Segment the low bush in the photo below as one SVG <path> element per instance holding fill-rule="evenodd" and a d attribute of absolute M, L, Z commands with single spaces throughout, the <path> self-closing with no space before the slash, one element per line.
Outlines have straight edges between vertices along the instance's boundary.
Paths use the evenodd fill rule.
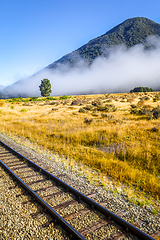
<path fill-rule="evenodd" d="M 160 118 L 160 107 L 159 106 L 155 108 L 154 107 L 152 111 L 153 115 L 153 118 L 157 119 Z"/>
<path fill-rule="evenodd" d="M 71 105 L 77 105 L 78 106 L 83 105 L 83 101 L 81 99 L 77 98 L 78 99 L 74 99 L 71 103 Z"/>
<path fill-rule="evenodd" d="M 84 118 L 84 123 L 88 124 L 92 124 L 90 123 L 94 120 L 92 119 Z"/>
<path fill-rule="evenodd" d="M 4 101 L 0 101 L 0 107 L 4 106 Z"/>
<path fill-rule="evenodd" d="M 39 101 L 39 98 L 37 97 L 31 97 L 29 101 L 33 101 L 34 102 L 35 101 Z"/>
<path fill-rule="evenodd" d="M 153 99 L 153 102 L 156 102 L 160 100 L 160 93 L 159 93 L 155 95 Z"/>
<path fill-rule="evenodd" d="M 146 115 L 147 116 L 149 120 L 154 119 L 156 119 L 160 118 L 160 107 L 158 106 L 155 108 L 153 108 L 149 105 L 140 106 L 139 104 L 135 105 L 134 104 L 129 107 L 131 107 L 130 112 L 132 114 Z"/>
<path fill-rule="evenodd" d="M 58 100 L 54 101 L 56 100 L 53 101 L 48 103 L 50 105 L 56 105 L 56 106 L 60 105 L 60 101 Z"/>
<path fill-rule="evenodd" d="M 108 114 L 104 113 L 101 113 L 102 118 L 104 118 L 108 117 Z"/>
<path fill-rule="evenodd" d="M 58 98 L 54 97 L 47 97 L 46 100 L 58 100 Z"/>
<path fill-rule="evenodd" d="M 8 99 L 7 102 L 22 102 L 23 99 L 21 98 L 10 98 L 12 99 Z"/>
<path fill-rule="evenodd" d="M 58 111 L 60 109 L 56 108 L 52 108 L 52 111 Z"/>
<path fill-rule="evenodd" d="M 115 112 L 117 110 L 115 106 L 116 105 L 110 104 L 104 104 L 106 105 L 102 104 L 97 107 L 97 111 L 101 111 L 110 112 Z"/>
<path fill-rule="evenodd" d="M 81 113 L 85 113 L 89 111 L 84 108 L 80 108 L 79 111 Z"/>
<path fill-rule="evenodd" d="M 72 97 L 68 95 L 63 95 L 65 96 L 61 96 L 59 99 L 61 100 L 66 99 L 70 99 Z"/>
<path fill-rule="evenodd" d="M 84 108 L 89 111 L 93 110 L 93 106 L 89 104 L 84 107 Z"/>
<path fill-rule="evenodd" d="M 93 106 L 88 104 L 89 105 L 87 105 L 84 107 L 79 109 L 79 112 L 87 112 L 93 110 Z"/>
<path fill-rule="evenodd" d="M 21 109 L 20 112 L 27 112 L 27 109 Z"/>
<path fill-rule="evenodd" d="M 98 107 L 102 105 L 102 101 L 101 103 L 100 99 L 95 99 L 97 100 L 92 101 L 92 105 L 96 107 Z"/>

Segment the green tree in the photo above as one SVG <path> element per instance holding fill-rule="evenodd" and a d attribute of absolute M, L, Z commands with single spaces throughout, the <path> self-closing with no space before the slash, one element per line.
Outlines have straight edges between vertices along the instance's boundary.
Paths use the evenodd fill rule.
<path fill-rule="evenodd" d="M 44 80 L 41 80 L 41 85 L 39 87 L 41 92 L 41 96 L 45 97 L 50 96 L 51 91 L 52 93 L 50 80 L 46 79 L 42 79 Z"/>
<path fill-rule="evenodd" d="M 138 87 L 134 88 L 134 89 L 130 91 L 130 93 L 137 92 L 153 92 L 153 89 L 152 88 L 144 87 Z"/>

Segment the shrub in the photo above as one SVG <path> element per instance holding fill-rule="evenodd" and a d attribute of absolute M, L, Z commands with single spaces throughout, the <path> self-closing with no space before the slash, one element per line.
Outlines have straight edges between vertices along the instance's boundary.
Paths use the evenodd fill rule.
<path fill-rule="evenodd" d="M 31 97 L 29 101 L 39 101 L 39 98 L 37 97 Z"/>
<path fill-rule="evenodd" d="M 127 102 L 133 102 L 134 100 L 134 98 L 127 98 Z M 125 102 L 125 100 L 121 100 L 124 102 Z"/>
<path fill-rule="evenodd" d="M 21 98 L 12 98 L 8 100 L 6 101 L 8 102 L 22 102 L 24 100 Z"/>
<path fill-rule="evenodd" d="M 101 115 L 103 118 L 108 117 L 108 114 L 104 113 L 101 114 Z"/>
<path fill-rule="evenodd" d="M 98 117 L 96 116 L 98 116 L 98 112 L 97 111 L 93 111 L 92 116 Z"/>
<path fill-rule="evenodd" d="M 138 112 L 140 115 L 144 115 L 148 112 L 152 112 L 152 107 L 149 105 L 145 105 L 141 107 L 140 107 L 138 111 Z"/>
<path fill-rule="evenodd" d="M 94 120 L 92 119 L 84 118 L 84 123 L 88 124 L 92 124 L 90 123 Z"/>
<path fill-rule="evenodd" d="M 160 93 L 156 94 L 154 98 L 153 97 L 153 102 L 156 102 L 160 100 Z"/>
<path fill-rule="evenodd" d="M 60 101 L 59 100 L 55 101 L 54 99 L 54 101 L 47 103 L 50 105 L 56 105 L 56 106 L 60 105 Z"/>
<path fill-rule="evenodd" d="M 158 132 L 158 129 L 155 127 L 154 126 L 151 130 L 151 132 Z"/>
<path fill-rule="evenodd" d="M 69 104 L 67 105 L 69 105 L 70 101 L 69 99 L 64 99 L 66 100 L 63 100 L 62 104 L 65 105 Z"/>
<path fill-rule="evenodd" d="M 98 107 L 102 105 L 102 102 L 98 99 L 92 102 L 93 107 L 94 106 Z"/>
<path fill-rule="evenodd" d="M 160 118 L 160 107 L 158 106 L 157 108 L 153 108 L 152 113 L 153 111 L 153 118 L 157 119 Z"/>
<path fill-rule="evenodd" d="M 102 104 L 98 106 L 97 109 L 99 111 L 111 112 L 115 112 L 117 110 L 115 106 L 112 104 L 108 104 L 104 105 Z"/>
<path fill-rule="evenodd" d="M 157 209 L 152 209 L 151 213 L 152 211 L 152 214 L 157 215 L 158 211 Z M 158 237 L 158 239 L 159 239 L 159 238 Z"/>
<path fill-rule="evenodd" d="M 131 114 L 135 114 L 138 113 L 138 106 L 134 104 L 130 105 L 131 108 L 130 111 Z"/>
<path fill-rule="evenodd" d="M 89 110 L 93 110 L 93 106 L 88 104 L 89 105 L 87 105 L 84 107 L 85 109 L 91 111 Z"/>
<path fill-rule="evenodd" d="M 88 111 L 84 108 L 80 108 L 79 111 L 81 113 L 86 113 Z"/>
<path fill-rule="evenodd" d="M 153 108 L 149 105 L 141 106 L 139 104 L 135 105 L 133 105 L 135 104 L 131 105 L 130 113 L 132 114 L 136 114 L 145 115 L 149 118 L 147 119 L 152 119 L 152 118 L 156 119 L 160 118 L 160 108 L 159 106 L 155 108 L 151 109 Z"/>
<path fill-rule="evenodd" d="M 151 120 L 153 116 L 152 112 L 149 110 L 145 112 L 145 114 L 148 118 L 148 120 Z"/>
<path fill-rule="evenodd" d="M 110 99 L 108 99 L 104 102 L 112 102 L 112 100 Z"/>
<path fill-rule="evenodd" d="M 145 96 L 144 99 L 146 101 L 150 100 L 150 97 L 149 96 Z"/>
<path fill-rule="evenodd" d="M 46 100 L 58 100 L 58 98 L 54 97 L 47 97 Z"/>
<path fill-rule="evenodd" d="M 33 105 L 28 102 L 26 102 L 22 104 L 24 105 L 22 106 L 31 106 Z"/>
<path fill-rule="evenodd" d="M 20 112 L 27 112 L 27 109 L 21 109 Z"/>
<path fill-rule="evenodd" d="M 91 105 L 87 105 L 84 107 L 79 109 L 79 112 L 87 112 L 93 110 L 93 106 Z"/>
<path fill-rule="evenodd" d="M 145 102 L 144 104 L 144 100 L 140 100 L 138 103 L 139 106 L 144 106 Z"/>
<path fill-rule="evenodd" d="M 139 109 L 138 113 L 141 115 L 146 115 L 150 121 L 153 117 L 152 108 L 150 105 L 147 105 L 143 106 L 143 107 Z"/>
<path fill-rule="evenodd" d="M 74 99 L 71 103 L 71 105 L 77 105 L 78 106 L 83 105 L 83 101 L 82 100 L 77 98 L 78 99 Z"/>
<path fill-rule="evenodd" d="M 59 99 L 61 100 L 66 99 L 70 99 L 72 97 L 68 95 L 63 95 L 65 96 L 61 96 Z"/>
<path fill-rule="evenodd" d="M 0 101 L 0 106 L 1 108 L 4 104 L 4 101 Z"/>
<path fill-rule="evenodd" d="M 105 111 L 106 110 L 106 106 L 103 104 L 97 106 L 97 111 Z"/>
<path fill-rule="evenodd" d="M 56 108 L 52 108 L 52 111 L 58 111 L 60 109 Z"/>

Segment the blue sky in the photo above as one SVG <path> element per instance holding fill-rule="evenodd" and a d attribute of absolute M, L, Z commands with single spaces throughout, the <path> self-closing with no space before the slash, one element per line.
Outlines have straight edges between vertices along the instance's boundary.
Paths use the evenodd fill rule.
<path fill-rule="evenodd" d="M 103 34 L 115 26 L 129 18 L 136 17 L 146 17 L 160 24 L 160 15 L 159 11 L 160 7 L 160 0 L 136 0 L 132 1 L 124 0 L 117 0 L 113 1 L 103 0 L 96 1 L 92 0 L 82 0 L 78 1 L 72 0 L 6 0 L 0 0 L 0 85 L 7 86 L 20 79 L 24 78 L 33 74 L 55 61 L 64 55 L 78 48 L 92 39 Z"/>

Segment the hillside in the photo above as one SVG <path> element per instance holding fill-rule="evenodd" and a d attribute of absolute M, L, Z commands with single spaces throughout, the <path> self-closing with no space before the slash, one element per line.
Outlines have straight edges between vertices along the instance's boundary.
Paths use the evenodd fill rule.
<path fill-rule="evenodd" d="M 83 59 L 87 65 L 90 65 L 96 57 L 101 56 L 105 56 L 108 54 L 107 49 L 108 49 L 112 46 L 118 45 L 120 44 L 124 44 L 129 48 L 137 44 L 141 43 L 145 45 L 147 47 L 149 47 L 146 42 L 146 37 L 152 35 L 156 35 L 160 36 L 160 24 L 158 24 L 146 18 L 142 17 L 136 17 L 138 18 L 134 18 L 128 19 L 107 32 L 103 35 L 91 40 L 89 42 L 78 49 L 64 56 L 60 59 L 59 60 L 54 62 L 48 66 L 46 67 L 53 69 L 57 68 L 59 64 L 64 64 L 62 65 L 68 64 L 72 66 L 76 65 L 79 61 L 79 60 Z"/>
<path fill-rule="evenodd" d="M 0 91 L 0 98 L 17 97 L 40 96 L 39 85 L 41 79 L 45 78 L 49 78 L 53 83 L 55 87 L 51 94 L 55 95 L 76 94 L 94 93 L 115 92 L 121 92 L 130 91 L 130 89 L 136 87 L 135 81 L 133 85 L 133 81 L 144 80 L 140 78 L 137 74 L 134 79 L 129 80 L 127 75 L 127 83 L 122 82 L 119 77 L 123 78 L 122 73 L 114 78 L 116 79 L 119 78 L 119 85 L 115 85 L 115 80 L 111 80 L 112 76 L 115 71 L 115 67 L 110 74 L 110 80 L 106 77 L 102 76 L 103 84 L 101 80 L 101 86 L 99 82 L 95 84 L 97 86 L 92 86 L 93 81 L 87 83 L 88 88 L 86 90 L 86 83 L 88 80 L 88 74 L 86 79 L 80 76 L 75 76 L 71 83 L 67 83 L 67 81 L 70 81 L 70 76 L 66 79 L 61 79 L 64 81 L 63 84 L 61 80 L 54 80 L 60 77 L 58 76 L 52 76 L 58 68 L 61 73 L 67 70 L 67 71 L 75 67 L 78 69 L 86 69 L 86 67 L 90 66 L 97 57 L 104 57 L 109 58 L 110 50 L 113 46 L 117 46 L 123 44 L 129 49 L 134 46 L 138 44 L 143 44 L 147 50 L 150 46 L 146 40 L 147 37 L 153 35 L 160 36 L 160 24 L 154 22 L 146 18 L 142 17 L 138 17 L 129 19 L 118 25 L 104 34 L 96 38 L 91 40 L 86 44 L 74 51 L 64 56 L 58 60 L 52 63 L 43 69 L 41 71 L 26 79 L 20 80 L 13 84 L 7 87 Z M 156 76 L 155 79 L 152 79 L 152 73 L 149 75 L 151 76 L 147 75 L 149 84 L 145 87 L 150 87 L 154 90 L 160 90 L 160 83 L 157 89 L 157 82 L 159 83 L 160 76 Z M 76 86 L 81 83 L 79 82 L 83 82 L 83 87 L 75 90 L 74 85 Z M 144 78 L 147 68 L 146 65 L 141 78 Z M 108 81 L 113 83 L 113 86 L 108 86 Z M 103 72 L 99 68 L 97 74 L 99 79 L 99 72 Z M 108 76 L 108 71 L 105 70 L 104 74 Z M 132 82 L 132 85 L 128 86 L 128 82 Z M 153 68 L 151 72 L 157 72 Z M 130 69 L 135 73 L 135 69 Z M 151 65 L 153 62 L 150 57 Z M 95 65 L 94 68 L 92 66 L 92 72 L 95 68 Z M 129 77 L 132 75 L 129 71 Z M 141 52 L 141 56 L 142 54 L 145 52 Z M 149 83 L 152 80 L 152 84 Z M 93 79 L 92 75 L 90 78 Z M 140 84 L 138 81 L 138 86 Z M 126 69 L 123 71 L 126 72 Z M 50 71 L 49 73 L 46 71 Z M 142 62 L 143 65 L 143 59 Z"/>
<path fill-rule="evenodd" d="M 1 91 L 4 87 L 5 86 L 0 85 L 0 89 Z"/>

